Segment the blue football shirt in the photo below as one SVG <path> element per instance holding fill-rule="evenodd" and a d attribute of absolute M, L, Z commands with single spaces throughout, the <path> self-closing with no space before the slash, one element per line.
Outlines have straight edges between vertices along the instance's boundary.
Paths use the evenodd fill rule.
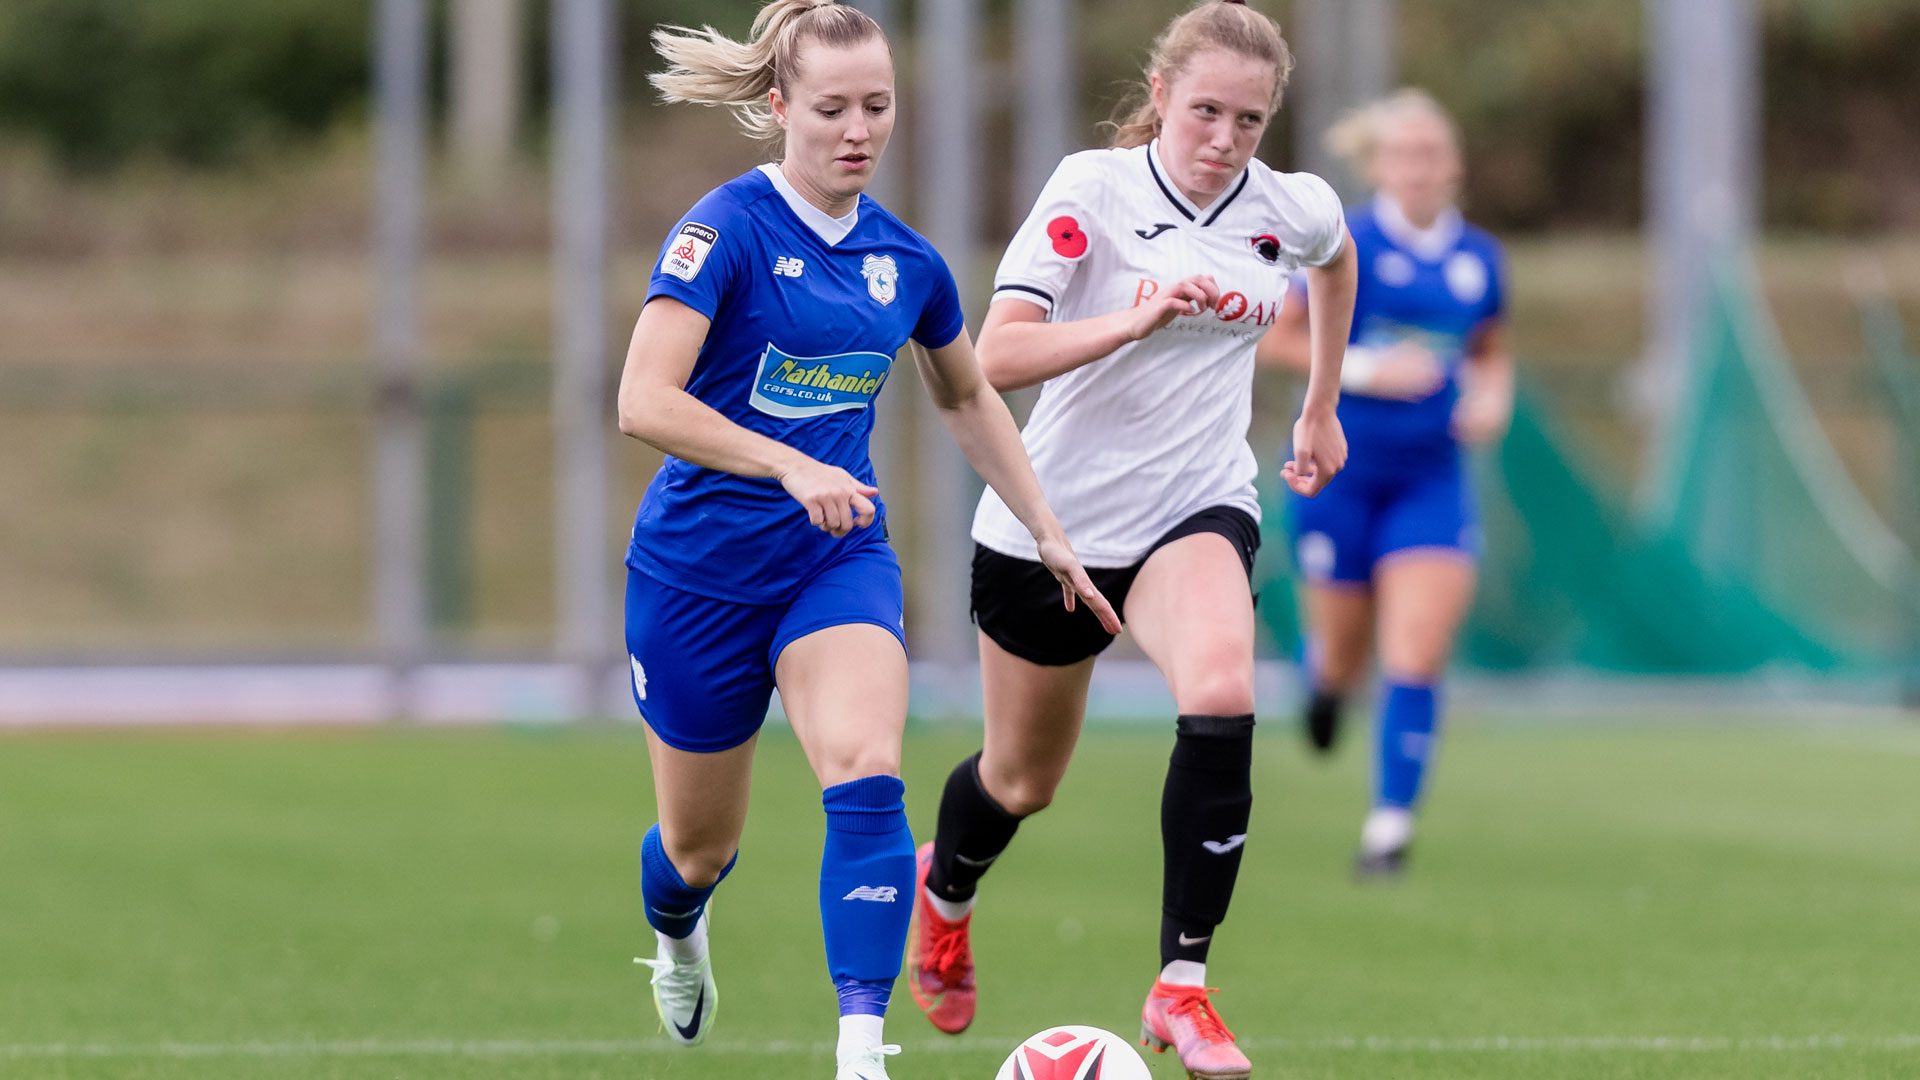
<path fill-rule="evenodd" d="M 730 420 L 874 483 L 868 448 L 876 399 L 887 381 L 897 352 L 911 339 L 933 349 L 953 343 L 965 326 L 951 271 L 928 242 L 864 194 L 850 215 L 837 219 L 803 201 L 774 166 L 761 166 L 711 191 L 669 232 L 646 297 L 673 297 L 713 322 L 685 389 Z M 814 571 L 854 545 L 885 542 L 881 521 L 837 539 L 810 524 L 805 510 L 775 481 L 712 470 L 669 456 L 649 486 L 636 514 L 626 565 L 684 590 L 738 603 L 769 604 L 787 602 Z"/>
<path fill-rule="evenodd" d="M 1427 231 L 1413 230 L 1390 201 L 1377 197 L 1367 204 L 1349 209 L 1347 217 L 1359 261 L 1358 280 L 1350 343 L 1380 348 L 1410 339 L 1427 347 L 1441 360 L 1446 376 L 1441 388 L 1425 399 L 1411 402 L 1370 396 L 1343 389 L 1338 413 L 1350 445 L 1349 469 L 1402 468 L 1451 459 L 1458 451 L 1450 430 L 1452 413 L 1459 396 L 1459 375 L 1475 331 L 1504 315 L 1504 256 L 1497 239 L 1451 212 Z"/>

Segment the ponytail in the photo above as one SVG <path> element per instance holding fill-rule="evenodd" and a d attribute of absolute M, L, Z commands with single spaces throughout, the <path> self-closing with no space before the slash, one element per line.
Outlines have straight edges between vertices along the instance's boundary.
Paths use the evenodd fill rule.
<path fill-rule="evenodd" d="M 655 49 L 668 64 L 666 70 L 648 77 L 664 101 L 726 107 L 751 137 L 774 140 L 782 135 L 766 97 L 775 86 L 786 94 L 797 71 L 801 45 L 814 40 L 836 48 L 857 45 L 882 34 L 881 28 L 865 12 L 827 0 L 772 0 L 759 10 L 745 42 L 732 40 L 708 25 L 696 30 L 681 26 L 665 26 L 650 35 Z"/>

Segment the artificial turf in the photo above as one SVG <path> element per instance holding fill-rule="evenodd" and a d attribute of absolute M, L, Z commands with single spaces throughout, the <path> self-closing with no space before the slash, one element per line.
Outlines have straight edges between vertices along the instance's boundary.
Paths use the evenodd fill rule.
<path fill-rule="evenodd" d="M 763 739 L 740 865 L 716 897 L 713 941 L 722 1000 L 711 1046 L 677 1051 L 660 1036 L 636 955 L 652 951 L 638 903 L 637 843 L 652 814 L 642 742 L 630 727 L 544 731 L 27 735 L 0 738 L 0 1077 L 831 1077 L 834 1001 L 819 943 L 815 880 L 822 827 L 817 790 L 792 737 L 772 728 Z M 1308 759 L 1281 723 L 1263 726 L 1255 771 L 1256 811 L 1232 917 L 1219 933 L 1208 973 L 1259 1077 L 1920 1077 L 1920 726 L 1884 720 L 1825 725 L 1634 715 L 1523 723 L 1462 718 L 1448 737 L 1409 876 L 1395 886 L 1356 886 L 1346 872 L 1365 799 L 1366 747 L 1354 738 L 1331 763 Z M 888 1063 L 895 1080 L 989 1077 L 1018 1038 L 1054 1023 L 1094 1023 L 1130 1036 L 1156 964 L 1159 787 L 1171 734 L 1154 727 L 1092 730 L 1054 808 L 1029 823 L 985 884 L 974 927 L 982 1005 L 974 1028 L 958 1041 L 937 1035 L 901 989 L 887 1035 L 907 1049 Z M 910 810 L 917 833 L 928 834 L 943 773 L 978 742 L 963 728 L 914 728 L 905 747 Z M 1149 1061 L 1157 1078 L 1182 1075 L 1170 1056 Z"/>

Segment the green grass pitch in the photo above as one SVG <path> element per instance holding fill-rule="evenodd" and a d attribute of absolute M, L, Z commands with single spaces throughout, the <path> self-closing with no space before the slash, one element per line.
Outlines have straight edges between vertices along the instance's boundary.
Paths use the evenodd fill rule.
<path fill-rule="evenodd" d="M 814 888 L 822 824 L 816 788 L 790 735 L 774 729 L 764 738 L 739 868 L 717 896 L 714 930 L 721 1005 L 711 1046 L 680 1052 L 661 1039 L 635 955 L 652 947 L 639 909 L 636 846 L 651 813 L 643 744 L 634 730 L 12 736 L 0 739 L 0 1077 L 830 1078 L 834 996 L 823 971 Z M 1222 1011 L 1264 1078 L 1920 1077 L 1920 727 L 1885 720 L 1830 726 L 1615 717 L 1525 724 L 1462 718 L 1446 742 L 1410 878 L 1396 887 L 1356 887 L 1345 873 L 1365 800 L 1366 748 L 1352 737 L 1332 764 L 1308 760 L 1283 724 L 1263 727 L 1256 770 L 1256 811 L 1238 894 L 1210 966 Z M 1055 1022 L 1097 1023 L 1130 1036 L 1156 961 L 1158 791 L 1170 733 L 1132 727 L 1091 732 L 1055 807 L 1030 823 L 987 881 L 975 926 L 982 1012 L 962 1040 L 938 1036 L 901 990 L 889 1028 L 895 1080 L 987 1080 L 1016 1039 Z M 927 834 L 943 773 L 977 743 L 965 729 L 915 728 L 905 750 L 915 831 Z M 1182 1076 L 1172 1058 L 1150 1058 L 1156 1078 Z"/>

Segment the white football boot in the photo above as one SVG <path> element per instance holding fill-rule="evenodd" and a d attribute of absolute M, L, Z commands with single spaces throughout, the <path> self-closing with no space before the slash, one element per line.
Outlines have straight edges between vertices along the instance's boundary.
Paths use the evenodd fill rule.
<path fill-rule="evenodd" d="M 866 1048 L 839 1060 L 835 1080 L 890 1080 L 885 1067 L 885 1057 L 901 1053 L 900 1045 L 885 1044 Z"/>
<path fill-rule="evenodd" d="M 636 958 L 635 962 L 652 969 L 651 986 L 653 998 L 663 1026 L 675 1044 L 690 1047 L 702 1042 L 711 1028 L 717 1008 L 717 988 L 712 974 L 710 952 L 707 946 L 707 914 L 703 912 L 694 932 L 688 940 L 697 944 L 698 954 L 694 959 L 676 961 L 667 947 L 667 939 L 661 935 L 659 956 L 654 959 Z"/>

